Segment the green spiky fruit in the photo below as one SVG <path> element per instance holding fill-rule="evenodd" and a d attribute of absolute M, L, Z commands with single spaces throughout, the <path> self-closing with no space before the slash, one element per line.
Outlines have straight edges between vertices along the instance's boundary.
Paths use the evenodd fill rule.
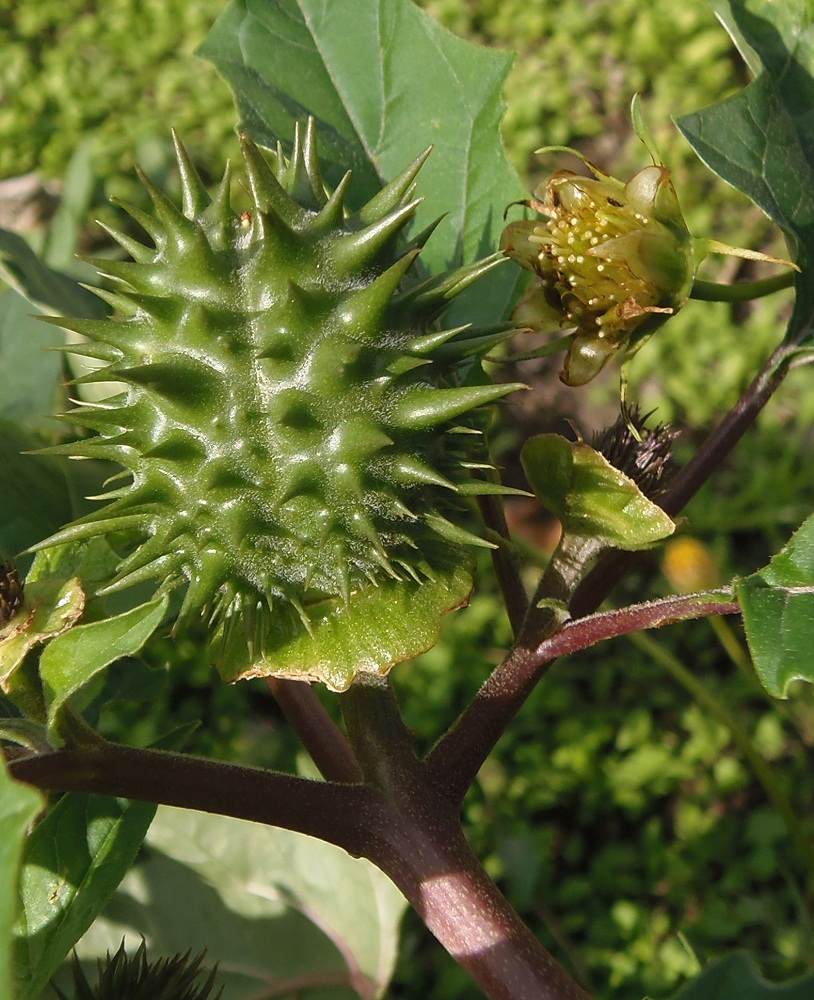
<path fill-rule="evenodd" d="M 318 678 L 341 690 L 359 669 L 380 671 L 432 644 L 441 613 L 466 601 L 470 546 L 489 544 L 455 524 L 463 496 L 503 489 L 471 475 L 478 462 L 469 412 L 501 398 L 517 385 L 459 384 L 456 365 L 504 335 L 503 331 L 442 330 L 436 323 L 451 297 L 499 261 L 497 257 L 423 282 L 413 276 L 413 262 L 433 227 L 408 245 L 401 237 L 418 206 L 413 183 L 426 153 L 355 214 L 344 207 L 350 174 L 328 195 L 320 177 L 312 125 L 298 132 L 290 160 L 278 149 L 273 167 L 245 134 L 242 149 L 253 205 L 240 215 L 230 207 L 228 169 L 216 197 L 210 199 L 180 142 L 176 142 L 184 204 L 180 210 L 144 178 L 155 207 L 154 217 L 126 207 L 154 241 L 153 248 L 111 231 L 134 261 L 94 263 L 117 284 L 116 294 L 101 293 L 117 312 L 106 320 L 53 320 L 90 341 L 68 349 L 105 364 L 78 382 L 118 381 L 128 387 L 123 394 L 71 410 L 63 419 L 98 433 L 55 450 L 75 456 L 111 459 L 128 469 L 128 482 L 103 497 L 107 505 L 57 534 L 46 544 L 118 531 L 138 532 L 140 541 L 123 560 L 110 590 L 155 578 L 163 589 L 186 586 L 181 616 L 204 614 L 217 623 L 218 657 L 228 678 L 270 673 Z"/>

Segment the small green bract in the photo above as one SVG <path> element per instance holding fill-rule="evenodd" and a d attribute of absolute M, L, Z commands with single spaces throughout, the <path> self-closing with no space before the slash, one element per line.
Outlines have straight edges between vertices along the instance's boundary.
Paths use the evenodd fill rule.
<path fill-rule="evenodd" d="M 67 349 L 104 364 L 79 382 L 119 381 L 128 387 L 123 394 L 73 409 L 61 419 L 98 433 L 51 451 L 118 462 L 127 469 L 127 481 L 101 498 L 109 503 L 38 546 L 105 534 L 134 532 L 138 540 L 124 556 L 108 592 L 153 579 L 161 591 L 186 587 L 180 618 L 202 615 L 217 623 L 215 646 L 229 678 L 273 673 L 320 679 L 341 690 L 358 670 L 382 671 L 433 644 L 440 614 L 467 601 L 471 545 L 490 544 L 457 524 L 465 494 L 511 491 L 472 476 L 483 464 L 483 446 L 469 413 L 518 387 L 489 383 L 470 359 L 505 332 L 441 328 L 436 324 L 452 296 L 500 261 L 498 257 L 424 281 L 414 275 L 414 260 L 434 226 L 408 243 L 401 237 L 418 206 L 413 183 L 426 153 L 355 214 L 344 207 L 350 174 L 329 194 L 320 176 L 313 125 L 298 131 L 290 160 L 278 148 L 273 167 L 246 135 L 240 140 L 253 204 L 240 214 L 229 205 L 229 171 L 211 200 L 180 142 L 176 143 L 184 196 L 181 210 L 144 178 L 155 207 L 154 217 L 124 206 L 152 238 L 152 247 L 110 230 L 134 261 L 94 261 L 118 290 L 99 294 L 117 310 L 109 320 L 52 319 L 90 341 Z M 387 618 L 411 616 L 410 636 L 392 634 Z"/>

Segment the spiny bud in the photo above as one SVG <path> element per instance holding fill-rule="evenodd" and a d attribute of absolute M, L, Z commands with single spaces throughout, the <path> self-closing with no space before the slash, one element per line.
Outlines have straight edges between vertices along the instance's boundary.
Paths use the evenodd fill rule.
<path fill-rule="evenodd" d="M 97 265 L 116 282 L 116 291 L 99 293 L 117 312 L 104 320 L 58 318 L 50 320 L 87 338 L 67 350 L 103 363 L 76 381 L 120 383 L 123 393 L 74 408 L 61 419 L 95 433 L 49 450 L 57 453 L 113 460 L 125 467 L 124 479 L 99 499 L 107 503 L 35 547 L 110 535 L 129 546 L 103 594 L 153 580 L 158 591 L 185 590 L 179 618 L 204 617 L 213 627 L 212 659 L 227 679 L 271 674 L 319 680 L 344 691 L 358 670 L 380 672 L 432 645 L 442 613 L 464 604 L 470 589 L 471 546 L 493 546 L 459 524 L 463 501 L 471 495 L 513 492 L 472 475 L 485 458 L 476 412 L 521 386 L 489 383 L 471 360 L 510 333 L 462 327 L 444 330 L 436 324 L 453 296 L 504 259 L 499 255 L 419 282 L 411 272 L 428 230 L 406 243 L 403 234 L 418 208 L 413 182 L 427 154 L 420 156 L 356 213 L 344 204 L 349 175 L 330 193 L 320 179 L 314 124 L 297 129 L 292 155 L 269 158 L 244 134 L 241 145 L 252 203 L 248 212 L 231 209 L 229 173 L 211 199 L 179 140 L 176 147 L 184 198 L 179 208 L 144 177 L 154 208 L 153 216 L 129 209 L 151 238 L 152 246 L 110 229 L 133 261 L 100 260 Z"/>
<path fill-rule="evenodd" d="M 659 424 L 651 429 L 644 429 L 649 414 L 642 415 L 637 407 L 631 407 L 620 414 L 615 423 L 597 433 L 589 443 L 613 465 L 631 479 L 648 499 L 654 499 L 663 492 L 670 478 L 672 448 L 678 433 L 667 425 Z"/>
<path fill-rule="evenodd" d="M 148 962 L 146 945 L 143 940 L 133 958 L 127 956 L 124 941 L 113 956 L 107 953 L 106 960 L 97 960 L 98 976 L 96 986 L 92 988 L 75 954 L 73 968 L 73 998 L 66 995 L 59 987 L 53 986 L 59 1000 L 219 1000 L 224 988 L 213 994 L 216 968 L 212 969 L 205 980 L 201 981 L 204 971 L 201 967 L 206 952 L 191 960 L 189 951 L 185 954 Z"/>

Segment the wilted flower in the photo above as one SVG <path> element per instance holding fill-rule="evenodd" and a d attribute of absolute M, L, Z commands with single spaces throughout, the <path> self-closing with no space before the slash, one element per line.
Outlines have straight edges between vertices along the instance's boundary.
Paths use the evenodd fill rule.
<path fill-rule="evenodd" d="M 521 301 L 513 317 L 517 323 L 545 333 L 567 328 L 575 330 L 560 379 L 570 386 L 583 385 L 595 377 L 615 351 L 632 348 L 684 305 L 692 287 L 695 268 L 694 241 L 684 222 L 668 170 L 659 164 L 644 168 L 625 184 L 584 160 L 594 177 L 584 177 L 566 169 L 555 172 L 544 186 L 537 189 L 530 205 L 548 220 L 512 222 L 504 232 L 500 247 L 505 254 L 540 277 L 541 284 L 531 289 Z"/>

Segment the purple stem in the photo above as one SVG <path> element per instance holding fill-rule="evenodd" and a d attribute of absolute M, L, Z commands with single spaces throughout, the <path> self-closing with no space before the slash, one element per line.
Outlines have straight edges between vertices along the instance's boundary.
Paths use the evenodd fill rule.
<path fill-rule="evenodd" d="M 482 868 L 465 841 L 458 817 L 414 757 L 401 768 L 398 755 L 374 762 L 368 786 L 325 783 L 157 750 L 142 750 L 100 741 L 96 745 L 31 756 L 13 755 L 8 767 L 15 778 L 44 789 L 109 795 L 213 812 L 306 833 L 337 845 L 355 855 L 366 857 L 388 874 L 422 916 L 430 930 L 492 1000 L 514 1000 L 524 995 L 539 1000 L 589 1000 L 588 996 L 536 940 Z M 376 731 L 386 722 L 391 700 L 385 691 L 368 719 L 355 718 L 356 734 L 369 751 L 387 745 L 387 732 Z"/>
<path fill-rule="evenodd" d="M 16 779 L 46 790 L 95 793 L 204 811 L 267 824 L 314 836 L 360 855 L 379 811 L 375 793 L 364 786 L 314 781 L 289 775 L 164 751 L 138 749 L 101 740 L 93 746 L 59 750 L 51 753 L 17 757 L 9 761 L 9 770 Z"/>
<path fill-rule="evenodd" d="M 343 783 L 359 783 L 362 779 L 361 769 L 350 745 L 344 735 L 328 713 L 309 683 L 279 678 L 267 677 L 267 684 L 289 723 L 297 734 L 325 780 Z"/>

